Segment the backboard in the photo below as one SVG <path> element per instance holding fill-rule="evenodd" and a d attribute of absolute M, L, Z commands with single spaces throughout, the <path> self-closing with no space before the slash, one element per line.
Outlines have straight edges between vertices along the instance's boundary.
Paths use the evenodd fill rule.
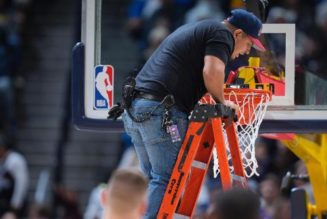
<path fill-rule="evenodd" d="M 82 129 L 113 131 L 123 131 L 122 121 L 107 120 L 108 111 L 112 103 L 121 102 L 121 87 L 124 80 L 129 73 L 139 62 L 141 42 L 133 41 L 126 31 L 127 14 L 129 1 L 119 1 L 83 0 L 82 13 L 82 42 L 76 45 L 73 51 L 73 74 L 72 89 L 73 97 L 73 121 L 76 127 Z M 260 65 L 268 75 L 264 80 L 273 80 L 277 81 L 274 86 L 277 92 L 273 96 L 273 100 L 269 107 L 259 132 L 297 132 L 302 133 L 327 131 L 327 72 L 317 72 L 313 70 L 309 66 L 299 62 L 303 48 L 297 32 L 297 26 L 293 23 L 265 23 L 262 30 L 262 39 L 268 52 L 263 53 L 251 52 L 250 56 L 260 57 Z M 238 67 L 242 64 L 247 65 L 248 57 L 241 57 L 240 61 L 236 61 L 233 65 Z M 107 77 L 107 82 L 101 86 L 96 82 Z"/>

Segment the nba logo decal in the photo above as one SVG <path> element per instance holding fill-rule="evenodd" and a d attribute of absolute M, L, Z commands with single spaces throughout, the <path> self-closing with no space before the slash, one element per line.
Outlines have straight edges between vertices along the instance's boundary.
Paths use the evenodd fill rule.
<path fill-rule="evenodd" d="M 114 76 L 114 70 L 112 66 L 108 65 L 99 65 L 95 67 L 95 72 L 94 83 L 95 87 L 94 98 L 94 108 L 98 110 L 107 110 L 111 108 L 113 104 Z"/>

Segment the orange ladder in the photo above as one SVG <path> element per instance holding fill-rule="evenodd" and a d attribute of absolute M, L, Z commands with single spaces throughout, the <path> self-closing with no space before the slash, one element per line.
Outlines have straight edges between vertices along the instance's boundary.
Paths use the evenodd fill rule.
<path fill-rule="evenodd" d="M 211 160 L 214 145 L 217 150 L 222 186 L 224 190 L 232 187 L 234 182 L 243 187 L 247 186 L 244 169 L 242 164 L 242 160 L 239 148 L 234 120 L 235 114 L 231 109 L 221 104 L 211 105 L 205 104 L 201 105 L 196 105 L 191 116 L 189 126 L 178 156 L 169 182 L 156 219 L 191 218 L 193 213 L 198 196 Z M 229 166 L 228 157 L 224 136 L 223 129 L 225 129 L 232 159 L 232 164 L 234 168 L 234 175 L 231 174 Z"/>

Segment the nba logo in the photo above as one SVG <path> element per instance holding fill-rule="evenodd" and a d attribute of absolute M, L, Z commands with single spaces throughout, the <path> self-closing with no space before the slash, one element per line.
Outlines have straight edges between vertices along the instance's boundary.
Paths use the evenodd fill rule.
<path fill-rule="evenodd" d="M 113 101 L 114 79 L 114 70 L 112 66 L 108 65 L 99 65 L 95 67 L 95 72 L 94 83 L 95 87 L 94 98 L 94 108 L 98 110 L 106 110 L 110 109 L 113 105 Z"/>

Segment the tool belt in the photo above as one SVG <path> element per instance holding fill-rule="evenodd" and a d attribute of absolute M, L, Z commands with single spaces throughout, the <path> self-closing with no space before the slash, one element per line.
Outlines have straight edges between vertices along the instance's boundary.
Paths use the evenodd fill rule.
<path fill-rule="evenodd" d="M 173 95 L 160 96 L 140 91 L 135 90 L 135 86 L 136 82 L 134 77 L 129 77 L 125 82 L 122 89 L 122 103 L 118 103 L 109 110 L 108 115 L 108 119 L 112 119 L 116 120 L 124 111 L 125 110 L 132 120 L 139 123 L 144 121 L 149 120 L 152 115 L 153 112 L 158 109 L 158 107 L 163 106 L 164 106 L 166 110 L 169 110 L 175 103 L 175 101 Z M 135 98 L 140 98 L 157 101 L 160 102 L 157 107 L 155 107 L 147 116 L 141 119 L 137 118 L 136 118 L 131 114 L 129 109 L 130 109 L 132 102 Z"/>

